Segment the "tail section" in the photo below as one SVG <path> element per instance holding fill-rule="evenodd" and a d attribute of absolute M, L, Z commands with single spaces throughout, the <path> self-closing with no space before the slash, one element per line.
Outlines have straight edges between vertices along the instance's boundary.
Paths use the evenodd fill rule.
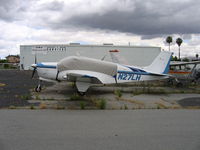
<path fill-rule="evenodd" d="M 171 52 L 163 51 L 160 52 L 160 53 L 155 59 L 152 63 L 152 64 L 144 68 L 144 69 L 150 71 L 148 72 L 163 74 L 168 74 L 169 70 L 170 62 L 172 54 Z"/>
<path fill-rule="evenodd" d="M 121 56 L 120 57 L 119 50 L 115 49 L 116 50 L 112 50 L 108 51 L 110 52 L 110 57 L 111 55 L 112 62 L 125 65 L 130 65 L 130 63 L 128 63 L 128 61 L 124 58 Z"/>

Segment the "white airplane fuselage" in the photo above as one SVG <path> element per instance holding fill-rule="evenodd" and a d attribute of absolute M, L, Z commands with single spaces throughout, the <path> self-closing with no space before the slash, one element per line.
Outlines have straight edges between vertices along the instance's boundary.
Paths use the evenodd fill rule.
<path fill-rule="evenodd" d="M 119 64 L 115 64 L 117 65 L 117 72 L 116 76 L 110 76 L 109 80 L 110 80 L 108 84 L 119 83 L 135 82 L 139 81 L 143 81 L 156 80 L 169 78 L 166 76 L 159 76 L 153 75 L 146 71 L 138 68 L 134 67 L 135 71 L 134 71 L 130 68 L 134 68 L 131 66 L 124 66 Z M 60 71 L 58 77 L 56 78 L 58 70 L 57 65 L 57 63 L 42 63 L 41 62 L 42 66 L 38 65 L 37 71 L 39 76 L 41 80 L 48 81 L 74 81 L 69 79 L 68 79 L 66 75 L 66 74 L 71 71 L 66 70 L 61 72 Z M 88 73 L 94 70 L 87 70 L 86 72 Z M 76 71 L 75 69 L 74 71 Z M 77 71 L 78 73 L 78 70 Z"/>

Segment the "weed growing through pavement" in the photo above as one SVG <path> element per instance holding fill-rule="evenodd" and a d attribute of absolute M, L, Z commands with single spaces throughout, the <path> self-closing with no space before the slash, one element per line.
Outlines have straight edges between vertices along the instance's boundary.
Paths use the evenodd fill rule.
<path fill-rule="evenodd" d="M 105 109 L 106 107 L 106 100 L 104 99 L 100 99 L 96 101 L 98 102 L 96 103 L 98 108 L 101 109 Z"/>
<path fill-rule="evenodd" d="M 81 109 L 85 109 L 85 102 L 81 101 L 80 103 L 80 107 Z"/>
<path fill-rule="evenodd" d="M 128 108 L 128 106 L 126 105 L 124 105 L 124 109 L 127 110 Z"/>
<path fill-rule="evenodd" d="M 40 98 L 38 94 L 36 94 L 35 98 L 36 100 L 40 100 Z"/>
<path fill-rule="evenodd" d="M 81 98 L 82 97 L 77 94 L 74 94 L 70 96 L 70 100 L 76 101 L 74 100 L 80 100 Z"/>
<path fill-rule="evenodd" d="M 122 92 L 119 90 L 115 90 L 114 93 L 117 97 L 122 97 Z"/>
<path fill-rule="evenodd" d="M 32 103 L 30 106 L 30 110 L 31 108 L 32 110 L 36 108 L 35 107 Z"/>
<path fill-rule="evenodd" d="M 157 104 L 157 109 L 160 109 L 160 105 Z"/>
<path fill-rule="evenodd" d="M 19 97 L 23 100 L 30 100 L 31 99 L 31 95 L 27 94 L 28 95 L 22 95 Z"/>

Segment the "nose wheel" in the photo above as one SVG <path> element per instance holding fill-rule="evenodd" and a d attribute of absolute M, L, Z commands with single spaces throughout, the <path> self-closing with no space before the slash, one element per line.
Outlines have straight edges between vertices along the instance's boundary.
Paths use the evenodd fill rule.
<path fill-rule="evenodd" d="M 35 92 L 41 92 L 42 88 L 40 84 L 35 87 Z"/>
<path fill-rule="evenodd" d="M 41 84 L 41 80 L 39 80 L 39 82 L 37 86 L 35 88 L 35 92 L 41 92 L 42 88 Z"/>

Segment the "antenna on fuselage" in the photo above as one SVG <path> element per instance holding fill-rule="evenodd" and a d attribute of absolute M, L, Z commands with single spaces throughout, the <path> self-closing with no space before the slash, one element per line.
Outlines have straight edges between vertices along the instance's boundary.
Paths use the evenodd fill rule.
<path fill-rule="evenodd" d="M 102 57 L 101 60 L 103 61 L 106 57 L 108 55 L 106 55 Z"/>

